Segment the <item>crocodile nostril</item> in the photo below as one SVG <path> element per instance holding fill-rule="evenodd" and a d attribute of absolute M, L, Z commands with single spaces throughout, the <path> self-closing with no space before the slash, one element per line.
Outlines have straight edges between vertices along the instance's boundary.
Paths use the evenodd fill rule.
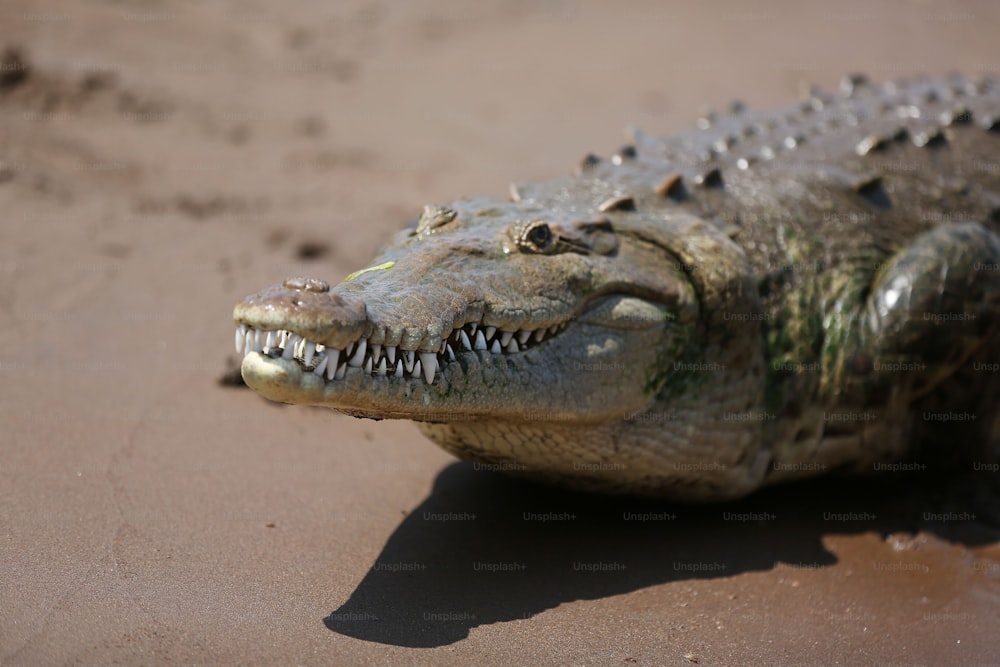
<path fill-rule="evenodd" d="M 310 292 L 324 293 L 329 291 L 330 287 L 328 283 L 324 281 L 316 279 L 296 277 L 286 279 L 283 283 L 283 287 Z"/>

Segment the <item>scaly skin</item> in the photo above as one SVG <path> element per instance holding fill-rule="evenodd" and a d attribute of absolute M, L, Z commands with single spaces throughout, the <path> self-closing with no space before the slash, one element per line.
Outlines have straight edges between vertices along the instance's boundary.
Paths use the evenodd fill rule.
<path fill-rule="evenodd" d="M 246 298 L 234 311 L 245 382 L 270 400 L 327 406 L 358 417 L 413 419 L 432 440 L 461 458 L 581 488 L 695 500 L 735 498 L 772 482 L 838 469 L 870 470 L 873 463 L 909 459 L 994 458 L 1000 446 L 1000 372 L 1000 86 L 989 80 L 950 79 L 874 86 L 855 76 L 835 95 L 815 94 L 797 106 L 756 115 L 736 106 L 730 113 L 702 118 L 694 131 L 664 140 L 633 133 L 633 142 L 609 161 L 587 156 L 576 175 L 537 185 L 512 187 L 511 202 L 474 198 L 426 208 L 416 228 L 399 232 L 369 266 L 333 287 L 320 280 L 292 279 Z"/>

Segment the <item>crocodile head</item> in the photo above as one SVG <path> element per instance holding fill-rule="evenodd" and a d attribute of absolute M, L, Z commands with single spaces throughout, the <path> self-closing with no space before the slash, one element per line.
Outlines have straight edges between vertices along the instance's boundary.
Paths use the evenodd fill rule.
<path fill-rule="evenodd" d="M 398 233 L 371 264 L 332 287 L 322 280 L 295 278 L 246 298 L 235 308 L 236 348 L 244 353 L 241 373 L 249 386 L 274 401 L 327 406 L 356 417 L 414 419 L 427 436 L 461 458 L 496 465 L 517 474 L 589 489 L 693 498 L 743 494 L 760 482 L 761 468 L 752 443 L 761 440 L 752 427 L 723 418 L 724 412 L 748 410 L 760 397 L 762 359 L 756 322 L 747 316 L 760 308 L 743 251 L 713 225 L 682 212 L 648 214 L 629 206 L 579 206 L 560 196 L 553 204 L 540 199 L 499 203 L 483 199 L 463 200 L 447 207 L 428 207 L 415 228 Z"/>
<path fill-rule="evenodd" d="M 237 349 L 245 353 L 241 371 L 248 385 L 268 398 L 284 402 L 324 405 L 355 416 L 439 422 L 487 420 L 604 422 L 642 409 L 656 392 L 672 360 L 669 353 L 687 346 L 698 320 L 698 301 L 681 265 L 654 244 L 620 232 L 606 216 L 559 215 L 523 204 L 467 200 L 448 207 L 427 207 L 416 227 L 398 233 L 371 264 L 332 287 L 318 279 L 290 279 L 246 298 L 235 309 Z"/>

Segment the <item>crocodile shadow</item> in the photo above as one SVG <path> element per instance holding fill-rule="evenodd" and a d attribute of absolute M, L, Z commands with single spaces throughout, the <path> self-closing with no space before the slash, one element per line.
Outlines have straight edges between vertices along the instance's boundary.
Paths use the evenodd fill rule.
<path fill-rule="evenodd" d="M 721 577 L 772 569 L 778 562 L 807 567 L 828 567 L 838 560 L 821 545 L 823 535 L 875 531 L 885 534 L 926 530 L 967 545 L 994 543 L 1000 533 L 979 522 L 927 523 L 925 511 L 965 511 L 969 504 L 941 485 L 917 473 L 861 478 L 821 479 L 764 490 L 738 502 L 692 506 L 578 494 L 476 470 L 470 464 L 456 463 L 440 472 L 430 496 L 403 520 L 350 598 L 323 620 L 329 630 L 363 640 L 408 647 L 436 647 L 461 640 L 476 626 L 525 618 L 569 601 L 601 598 L 678 580 Z M 863 516 L 861 520 L 837 518 L 845 512 Z"/>

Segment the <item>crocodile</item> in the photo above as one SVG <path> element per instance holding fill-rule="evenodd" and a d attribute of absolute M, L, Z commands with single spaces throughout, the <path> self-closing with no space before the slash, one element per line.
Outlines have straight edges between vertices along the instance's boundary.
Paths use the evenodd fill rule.
<path fill-rule="evenodd" d="M 394 235 L 370 264 L 334 285 L 315 277 L 290 278 L 246 298 L 233 310 L 245 384 L 273 401 L 325 406 L 355 417 L 409 419 L 445 450 L 484 467 L 580 489 L 692 501 L 734 499 L 771 483 L 836 472 L 870 472 L 886 465 L 997 461 L 1000 439 L 1000 83 L 989 77 L 918 78 L 878 84 L 851 74 L 833 91 L 812 90 L 792 106 L 758 113 L 735 101 L 725 111 L 705 113 L 691 130 L 662 139 L 629 129 L 627 144 L 611 156 L 587 155 L 572 174 L 548 182 L 511 185 L 509 199 L 473 197 L 425 207 L 418 220 Z"/>

